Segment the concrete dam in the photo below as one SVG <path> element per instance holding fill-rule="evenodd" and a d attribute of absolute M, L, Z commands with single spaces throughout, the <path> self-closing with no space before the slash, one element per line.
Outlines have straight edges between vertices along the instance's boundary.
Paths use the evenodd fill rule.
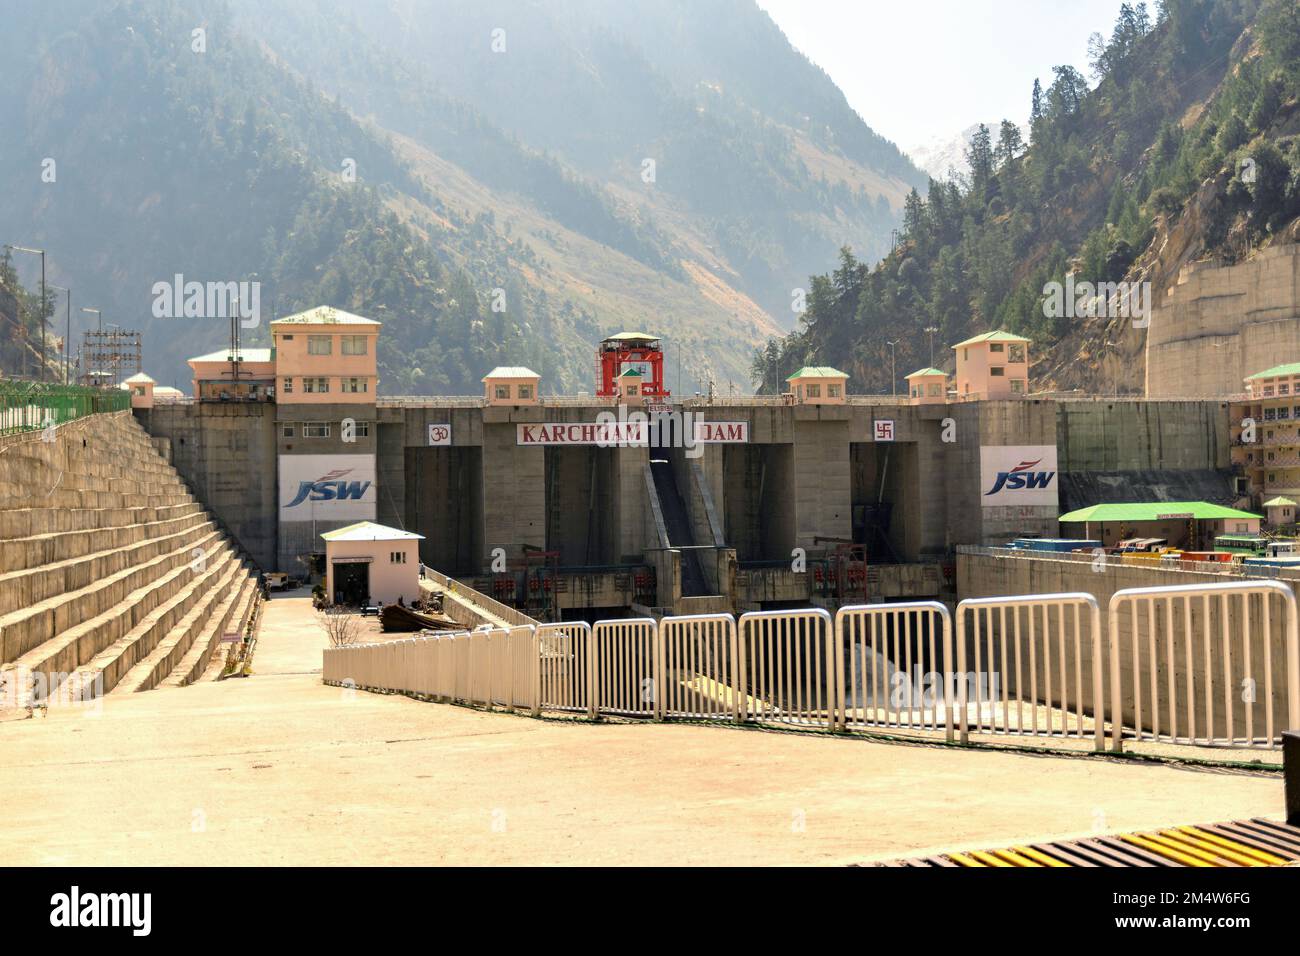
<path fill-rule="evenodd" d="M 1139 501 L 1193 486 L 1222 500 L 1232 495 L 1227 404 L 1211 401 L 1013 399 L 916 405 L 897 398 L 854 396 L 837 405 L 794 404 L 785 397 L 685 401 L 646 415 L 655 437 L 599 434 L 597 424 L 614 416 L 609 401 L 546 397 L 534 405 L 498 406 L 476 398 L 434 397 L 332 405 L 204 401 L 137 408 L 134 413 L 205 503 L 264 571 L 280 570 L 305 580 L 321 572 L 323 533 L 363 518 L 421 534 L 420 561 L 506 604 L 545 619 L 674 612 L 736 611 L 930 597 L 957 598 L 956 550 L 959 545 L 997 546 L 1023 534 L 1057 535 L 1057 515 L 1096 488 Z M 997 477 L 1028 462 L 1047 487 L 993 489 Z"/>

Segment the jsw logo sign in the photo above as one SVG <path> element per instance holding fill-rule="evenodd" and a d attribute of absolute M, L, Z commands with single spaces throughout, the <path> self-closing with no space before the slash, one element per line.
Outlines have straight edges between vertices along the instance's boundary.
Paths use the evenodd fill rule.
<path fill-rule="evenodd" d="M 302 481 L 294 498 L 285 508 L 292 508 L 307 500 L 313 501 L 348 500 L 361 500 L 371 484 L 370 480 L 349 482 L 342 479 L 353 469 L 343 469 L 330 472 L 313 481 Z"/>
<path fill-rule="evenodd" d="M 1055 475 L 1054 471 L 1033 471 L 1042 459 L 1032 461 L 1023 461 L 1009 471 L 998 472 L 993 488 L 986 492 L 985 496 L 994 495 L 1003 490 L 1046 489 Z"/>

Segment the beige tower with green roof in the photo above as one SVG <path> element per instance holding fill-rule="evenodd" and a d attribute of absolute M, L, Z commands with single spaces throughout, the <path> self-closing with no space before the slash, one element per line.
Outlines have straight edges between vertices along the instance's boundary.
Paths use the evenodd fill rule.
<path fill-rule="evenodd" d="M 847 373 L 828 366 L 806 366 L 801 368 L 786 379 L 789 389 L 785 394 L 791 404 L 835 405 L 845 404 L 846 393 Z"/>

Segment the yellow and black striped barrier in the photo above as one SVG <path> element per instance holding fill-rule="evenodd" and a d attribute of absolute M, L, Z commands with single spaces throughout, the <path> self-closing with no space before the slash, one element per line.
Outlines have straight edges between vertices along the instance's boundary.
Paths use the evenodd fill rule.
<path fill-rule="evenodd" d="M 957 852 L 886 862 L 877 865 L 891 867 L 1023 868 L 1042 867 L 1184 867 L 1194 868 L 1286 866 L 1300 861 L 1300 827 L 1257 818 L 1227 823 L 1176 827 L 1041 844 L 1019 845 L 1000 849 Z"/>

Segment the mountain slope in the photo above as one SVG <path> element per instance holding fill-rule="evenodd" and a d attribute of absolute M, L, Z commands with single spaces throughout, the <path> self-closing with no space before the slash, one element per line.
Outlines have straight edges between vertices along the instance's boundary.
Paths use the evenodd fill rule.
<path fill-rule="evenodd" d="M 651 326 L 678 354 L 684 391 L 710 378 L 744 383 L 751 349 L 789 324 L 792 287 L 845 240 L 882 251 L 907 189 L 920 175 L 894 147 L 869 131 L 826 77 L 792 50 L 768 18 L 747 1 L 614 5 L 582 2 L 472 5 L 441 0 L 380 0 L 363 8 L 296 0 L 164 3 L 160 0 L 77 0 L 53 7 L 24 0 L 13 5 L 0 44 L 0 121 L 19 147 L 0 154 L 0 216 L 6 240 L 48 248 L 53 282 L 74 287 L 77 303 L 102 307 L 106 321 L 145 330 L 146 367 L 163 383 L 185 382 L 184 357 L 225 343 L 226 320 L 153 317 L 151 288 L 171 278 L 261 281 L 263 325 L 245 334 L 246 344 L 264 342 L 267 319 L 325 301 L 382 319 L 381 392 L 476 392 L 483 369 L 499 362 L 532 364 L 552 391 L 588 388 L 594 339 L 623 326 Z M 506 53 L 492 53 L 490 24 L 504 24 Z M 40 182 L 41 161 L 57 159 L 57 182 Z M 202 28 L 206 47 L 196 52 L 193 30 Z"/>
<path fill-rule="evenodd" d="M 1034 388 L 1141 391 L 1145 327 L 1116 314 L 1115 303 L 1080 301 L 1084 314 L 1053 314 L 1046 286 L 1072 275 L 1076 284 L 1128 281 L 1164 291 L 1187 260 L 1211 255 L 1231 261 L 1266 243 L 1295 240 L 1292 224 L 1300 212 L 1300 7 L 1295 0 L 1167 0 L 1154 23 L 1143 5 L 1124 5 L 1109 39 L 1093 41 L 1094 88 L 1074 68 L 1058 67 L 1049 88 L 1034 87 L 1028 146 L 1010 122 L 976 137 L 969 184 L 931 182 L 925 196 L 909 195 L 904 214 L 903 242 L 873 270 L 845 250 L 835 271 L 813 278 L 808 310 L 797 333 L 758 352 L 752 372 L 765 389 L 776 390 L 786 371 L 822 356 L 843 356 L 861 389 L 889 390 L 888 340 L 898 341 L 898 372 L 929 365 L 927 328 L 936 328 L 935 341 L 951 344 L 974 332 L 1002 326 L 1035 339 Z"/>

